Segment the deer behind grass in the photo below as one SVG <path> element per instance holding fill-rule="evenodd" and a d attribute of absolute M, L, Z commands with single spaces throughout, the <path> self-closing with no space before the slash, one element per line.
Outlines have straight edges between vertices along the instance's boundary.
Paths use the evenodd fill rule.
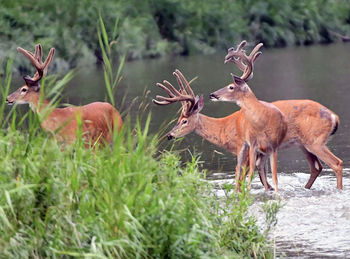
<path fill-rule="evenodd" d="M 40 81 L 47 72 L 48 67 L 53 59 L 55 48 L 51 49 L 44 63 L 42 61 L 42 46 L 40 44 L 36 45 L 34 54 L 19 47 L 18 51 L 28 58 L 33 65 L 37 70 L 34 77 L 24 76 L 25 84 L 8 96 L 6 100 L 7 104 L 29 104 L 32 110 L 40 115 L 41 119 L 41 125 L 44 130 L 52 133 L 56 136 L 58 140 L 70 143 L 76 140 L 78 130 L 81 123 L 82 134 L 86 147 L 93 146 L 98 143 L 110 143 L 113 139 L 113 132 L 120 129 L 122 125 L 122 119 L 119 113 L 111 104 L 104 102 L 95 102 L 81 106 L 73 106 L 62 108 L 58 108 L 52 107 L 49 100 L 40 96 Z"/>

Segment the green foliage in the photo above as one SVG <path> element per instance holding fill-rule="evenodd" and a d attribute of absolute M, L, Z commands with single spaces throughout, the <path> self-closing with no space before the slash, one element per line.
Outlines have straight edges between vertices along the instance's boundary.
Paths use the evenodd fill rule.
<path fill-rule="evenodd" d="M 127 53 L 127 59 L 132 59 L 174 54 L 210 53 L 217 49 L 225 49 L 244 39 L 251 41 L 261 41 L 267 46 L 278 46 L 331 42 L 336 39 L 332 32 L 337 32 L 345 34 L 350 34 L 350 0 L 310 0 L 306 1 L 296 0 L 287 0 L 283 1 L 275 0 L 230 0 L 224 1 L 202 0 L 147 0 L 143 1 L 135 0 L 100 1 L 85 0 L 77 1 L 63 0 L 59 1 L 47 0 L 24 1 L 20 0 L 0 0 L 1 7 L 0 12 L 0 57 L 7 56 L 19 46 L 33 50 L 35 43 L 41 42 L 45 49 L 52 46 L 56 48 L 58 53 L 54 61 L 56 68 L 67 69 L 80 63 L 92 63 L 96 60 L 103 61 L 103 54 L 99 47 L 99 39 L 95 28 L 99 26 L 99 15 L 103 16 L 106 28 L 112 28 L 110 34 L 114 40 L 119 34 L 118 47 L 113 50 L 111 55 Z M 15 67 L 22 69 L 26 68 L 23 58 L 15 62 Z M 116 20 L 119 21 L 118 28 L 114 26 Z"/>
<path fill-rule="evenodd" d="M 15 106 L 7 116 L 4 106 L 0 106 L 1 125 L 0 138 L 0 225 L 0 246 L 1 256 L 5 258 L 55 258 L 60 257 L 125 258 L 214 258 L 271 257 L 271 248 L 264 235 L 259 229 L 254 218 L 248 216 L 247 210 L 252 201 L 244 185 L 242 193 L 234 194 L 231 186 L 226 188 L 226 195 L 221 198 L 215 196 L 215 190 L 198 169 L 199 158 L 194 156 L 185 165 L 181 162 L 179 154 L 165 151 L 160 154 L 156 149 L 158 138 L 149 134 L 150 115 L 142 125 L 137 119 L 136 125 L 132 127 L 127 119 L 121 132 L 115 132 L 113 146 L 99 146 L 87 150 L 80 138 L 72 145 L 64 145 L 40 130 L 39 118 L 30 111 L 23 115 L 17 116 Z M 107 77 L 106 86 L 113 90 L 113 83 L 119 72 L 112 69 L 110 55 L 110 44 L 108 34 L 101 18 L 99 36 Z M 40 87 L 57 91 L 72 77 L 70 73 L 57 83 L 57 77 L 53 76 L 43 81 Z M 8 63 L 4 78 L 0 83 L 2 104 L 5 100 L 11 80 L 11 59 Z M 27 121 L 27 127 L 22 127 L 24 117 Z M 118 35 L 112 32 L 113 40 Z M 59 98 L 53 97 L 54 103 Z"/>
<path fill-rule="evenodd" d="M 263 209 L 265 213 L 266 218 L 265 218 L 267 225 L 266 232 L 269 232 L 272 227 L 276 226 L 277 222 L 277 213 L 279 210 L 283 205 L 281 204 L 281 200 L 273 201 L 268 200 L 264 202 Z"/>
<path fill-rule="evenodd" d="M 253 220 L 246 217 L 246 208 L 248 204 L 244 196 L 229 196 L 224 198 L 224 206 L 234 206 L 230 213 L 222 213 L 216 209 L 220 202 L 212 195 L 213 190 L 210 184 L 202 179 L 197 167 L 198 159 L 194 158 L 183 166 L 177 154 L 165 152 L 156 159 L 155 138 L 148 137 L 147 129 L 148 121 L 143 129 L 138 124 L 133 132 L 125 128 L 123 132 L 115 136 L 114 149 L 98 148 L 94 151 L 85 149 L 82 143 L 63 147 L 53 139 L 40 132 L 32 138 L 16 130 L 0 134 L 1 167 L 0 183 L 0 249 L 6 258 L 27 258 L 33 255 L 42 258 L 68 256 L 110 258 L 150 257 L 161 258 L 215 257 L 224 254 L 237 257 L 268 254 L 269 249 Z"/>
<path fill-rule="evenodd" d="M 318 43 L 328 43 L 333 41 L 335 36 L 331 33 L 335 31 L 347 34 L 350 30 L 350 0 L 344 0 L 337 1 L 329 0 L 324 0 L 298 1 L 288 0 L 284 1 L 270 0 L 261 1 L 252 0 L 248 1 L 244 1 L 243 8 L 245 14 L 249 21 L 251 34 L 256 40 L 264 42 L 268 46 L 300 45 Z"/>
<path fill-rule="evenodd" d="M 105 83 L 108 95 L 108 98 L 112 105 L 115 106 L 114 96 L 118 85 L 121 79 L 122 79 L 121 74 L 124 65 L 125 59 L 125 54 L 122 58 L 118 66 L 116 74 L 113 69 L 112 46 L 117 43 L 118 27 L 119 20 L 116 19 L 113 31 L 111 40 L 109 39 L 104 22 L 101 16 L 99 18 L 98 34 L 99 44 L 102 53 L 102 57 L 104 66 L 104 75 Z"/>
<path fill-rule="evenodd" d="M 224 217 L 222 218 L 221 227 L 219 234 L 221 238 L 220 241 L 220 245 L 241 255 L 245 255 L 250 258 L 273 258 L 271 247 L 266 246 L 266 236 L 269 232 L 274 222 L 267 220 L 277 215 L 277 209 L 274 214 L 266 215 L 267 221 L 266 219 L 267 228 L 264 234 L 262 233 L 256 222 L 255 216 L 248 216 L 249 214 L 248 209 L 254 200 L 253 196 L 249 194 L 249 191 L 243 180 L 241 183 L 241 192 L 235 193 L 232 192 L 232 186 L 228 185 L 224 186 L 225 194 L 224 199 L 220 202 L 222 202 L 221 212 Z M 275 202 L 271 202 L 272 206 L 274 206 Z"/>

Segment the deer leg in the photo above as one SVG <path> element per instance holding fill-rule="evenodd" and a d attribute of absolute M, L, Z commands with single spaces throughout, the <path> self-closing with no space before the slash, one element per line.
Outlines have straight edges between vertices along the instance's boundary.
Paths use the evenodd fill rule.
<path fill-rule="evenodd" d="M 301 149 L 305 155 L 309 165 L 310 169 L 310 177 L 306 185 L 305 184 L 305 188 L 310 189 L 312 186 L 314 182 L 321 172 L 323 168 L 322 165 L 319 160 L 318 157 L 311 153 L 303 146 L 300 146 Z"/>
<path fill-rule="evenodd" d="M 238 191 L 240 191 L 240 181 L 243 180 L 242 173 L 242 169 L 246 170 L 246 167 L 248 163 L 248 155 L 247 153 L 248 149 L 247 145 L 243 145 L 243 147 L 237 153 L 237 162 L 235 178 L 236 184 L 235 189 L 236 193 Z"/>
<path fill-rule="evenodd" d="M 241 169 L 238 165 L 237 163 L 236 167 L 235 180 L 235 192 L 241 191 L 240 190 L 240 181 L 239 177 Z"/>
<path fill-rule="evenodd" d="M 278 192 L 278 187 L 277 170 L 277 152 L 275 149 L 270 155 L 270 164 L 272 173 L 272 177 L 273 183 L 275 187 L 275 192 Z"/>
<path fill-rule="evenodd" d="M 312 152 L 313 154 L 319 158 L 330 167 L 331 167 L 335 174 L 337 178 L 337 187 L 338 189 L 342 189 L 342 177 L 343 161 L 341 160 L 337 157 L 324 145 L 320 146 L 308 146 L 306 147 L 308 151 Z"/>
<path fill-rule="evenodd" d="M 252 188 L 251 187 L 251 180 L 253 172 L 255 168 L 256 162 L 256 151 L 254 147 L 252 146 L 250 146 L 249 151 L 249 166 L 248 183 L 248 189 Z"/>
<path fill-rule="evenodd" d="M 244 151 L 243 158 L 241 159 L 243 159 L 241 167 L 241 173 L 239 181 L 245 181 L 247 169 L 249 165 L 249 158 L 248 147 L 246 147 Z"/>
<path fill-rule="evenodd" d="M 265 170 L 265 174 L 267 175 L 268 169 L 268 163 L 266 160 L 264 170 Z M 269 188 L 270 191 L 274 191 L 274 189 L 267 181 L 267 184 Z"/>
<path fill-rule="evenodd" d="M 266 177 L 267 167 L 267 156 L 259 154 L 257 160 L 256 165 L 258 169 L 259 175 L 260 180 L 263 185 L 264 186 L 266 191 L 273 190 L 274 190 L 271 186 L 267 181 L 267 175 Z"/>

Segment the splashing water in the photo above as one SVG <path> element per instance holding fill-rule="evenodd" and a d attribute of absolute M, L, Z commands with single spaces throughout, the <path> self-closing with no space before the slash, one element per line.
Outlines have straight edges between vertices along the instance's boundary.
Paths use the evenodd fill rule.
<path fill-rule="evenodd" d="M 251 208 L 251 212 L 257 219 L 259 224 L 263 227 L 265 218 L 262 208 L 265 200 L 280 199 L 282 206 L 277 215 L 278 223 L 271 232 L 270 237 L 274 243 L 277 257 L 300 258 L 350 258 L 350 168 L 343 169 L 343 190 L 336 190 L 336 179 L 332 171 L 328 169 L 324 169 L 313 185 L 311 190 L 305 189 L 304 186 L 309 178 L 309 174 L 297 172 L 293 173 L 279 173 L 279 193 L 276 194 L 272 192 L 266 193 L 257 176 L 252 183 L 252 193 L 257 197 Z M 233 183 L 233 179 L 222 179 L 222 174 L 214 174 L 213 177 L 221 178 L 221 180 L 212 180 L 219 186 L 225 183 Z M 220 188 L 217 189 L 218 195 L 222 195 Z"/>

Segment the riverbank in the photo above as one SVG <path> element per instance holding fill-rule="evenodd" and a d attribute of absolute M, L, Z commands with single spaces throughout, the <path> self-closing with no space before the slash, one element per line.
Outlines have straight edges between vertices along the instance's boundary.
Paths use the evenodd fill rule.
<path fill-rule="evenodd" d="M 146 58 L 151 58 L 170 55 L 191 55 L 197 53 L 211 54 L 217 50 L 225 50 L 243 39 L 254 42 L 263 42 L 266 47 L 277 47 L 323 43 L 329 43 L 337 40 L 337 36 L 332 32 L 336 32 L 346 35 L 350 33 L 350 5 L 348 0 L 335 1 L 331 0 L 322 1 L 322 5 L 318 0 L 302 1 L 277 1 L 273 0 L 263 1 L 214 1 L 210 0 L 200 1 L 196 0 L 184 1 L 177 0 L 143 1 L 134 0 L 128 1 L 68 1 L 38 0 L 33 3 L 16 0 L 12 1 L 2 1 L 2 7 L 0 11 L 1 30 L 0 35 L 0 58 L 3 59 L 15 52 L 18 46 L 28 49 L 32 49 L 35 43 L 41 42 L 45 50 L 51 47 L 55 47 L 57 51 L 53 66 L 56 70 L 67 71 L 69 68 L 88 63 L 92 64 L 101 61 L 102 57 L 98 42 L 97 29 L 99 14 L 103 17 L 110 36 L 110 40 L 114 45 L 112 49 L 115 55 L 120 56 L 127 52 L 127 60 Z M 16 59 L 15 67 L 22 71 L 28 69 L 21 59 Z"/>

